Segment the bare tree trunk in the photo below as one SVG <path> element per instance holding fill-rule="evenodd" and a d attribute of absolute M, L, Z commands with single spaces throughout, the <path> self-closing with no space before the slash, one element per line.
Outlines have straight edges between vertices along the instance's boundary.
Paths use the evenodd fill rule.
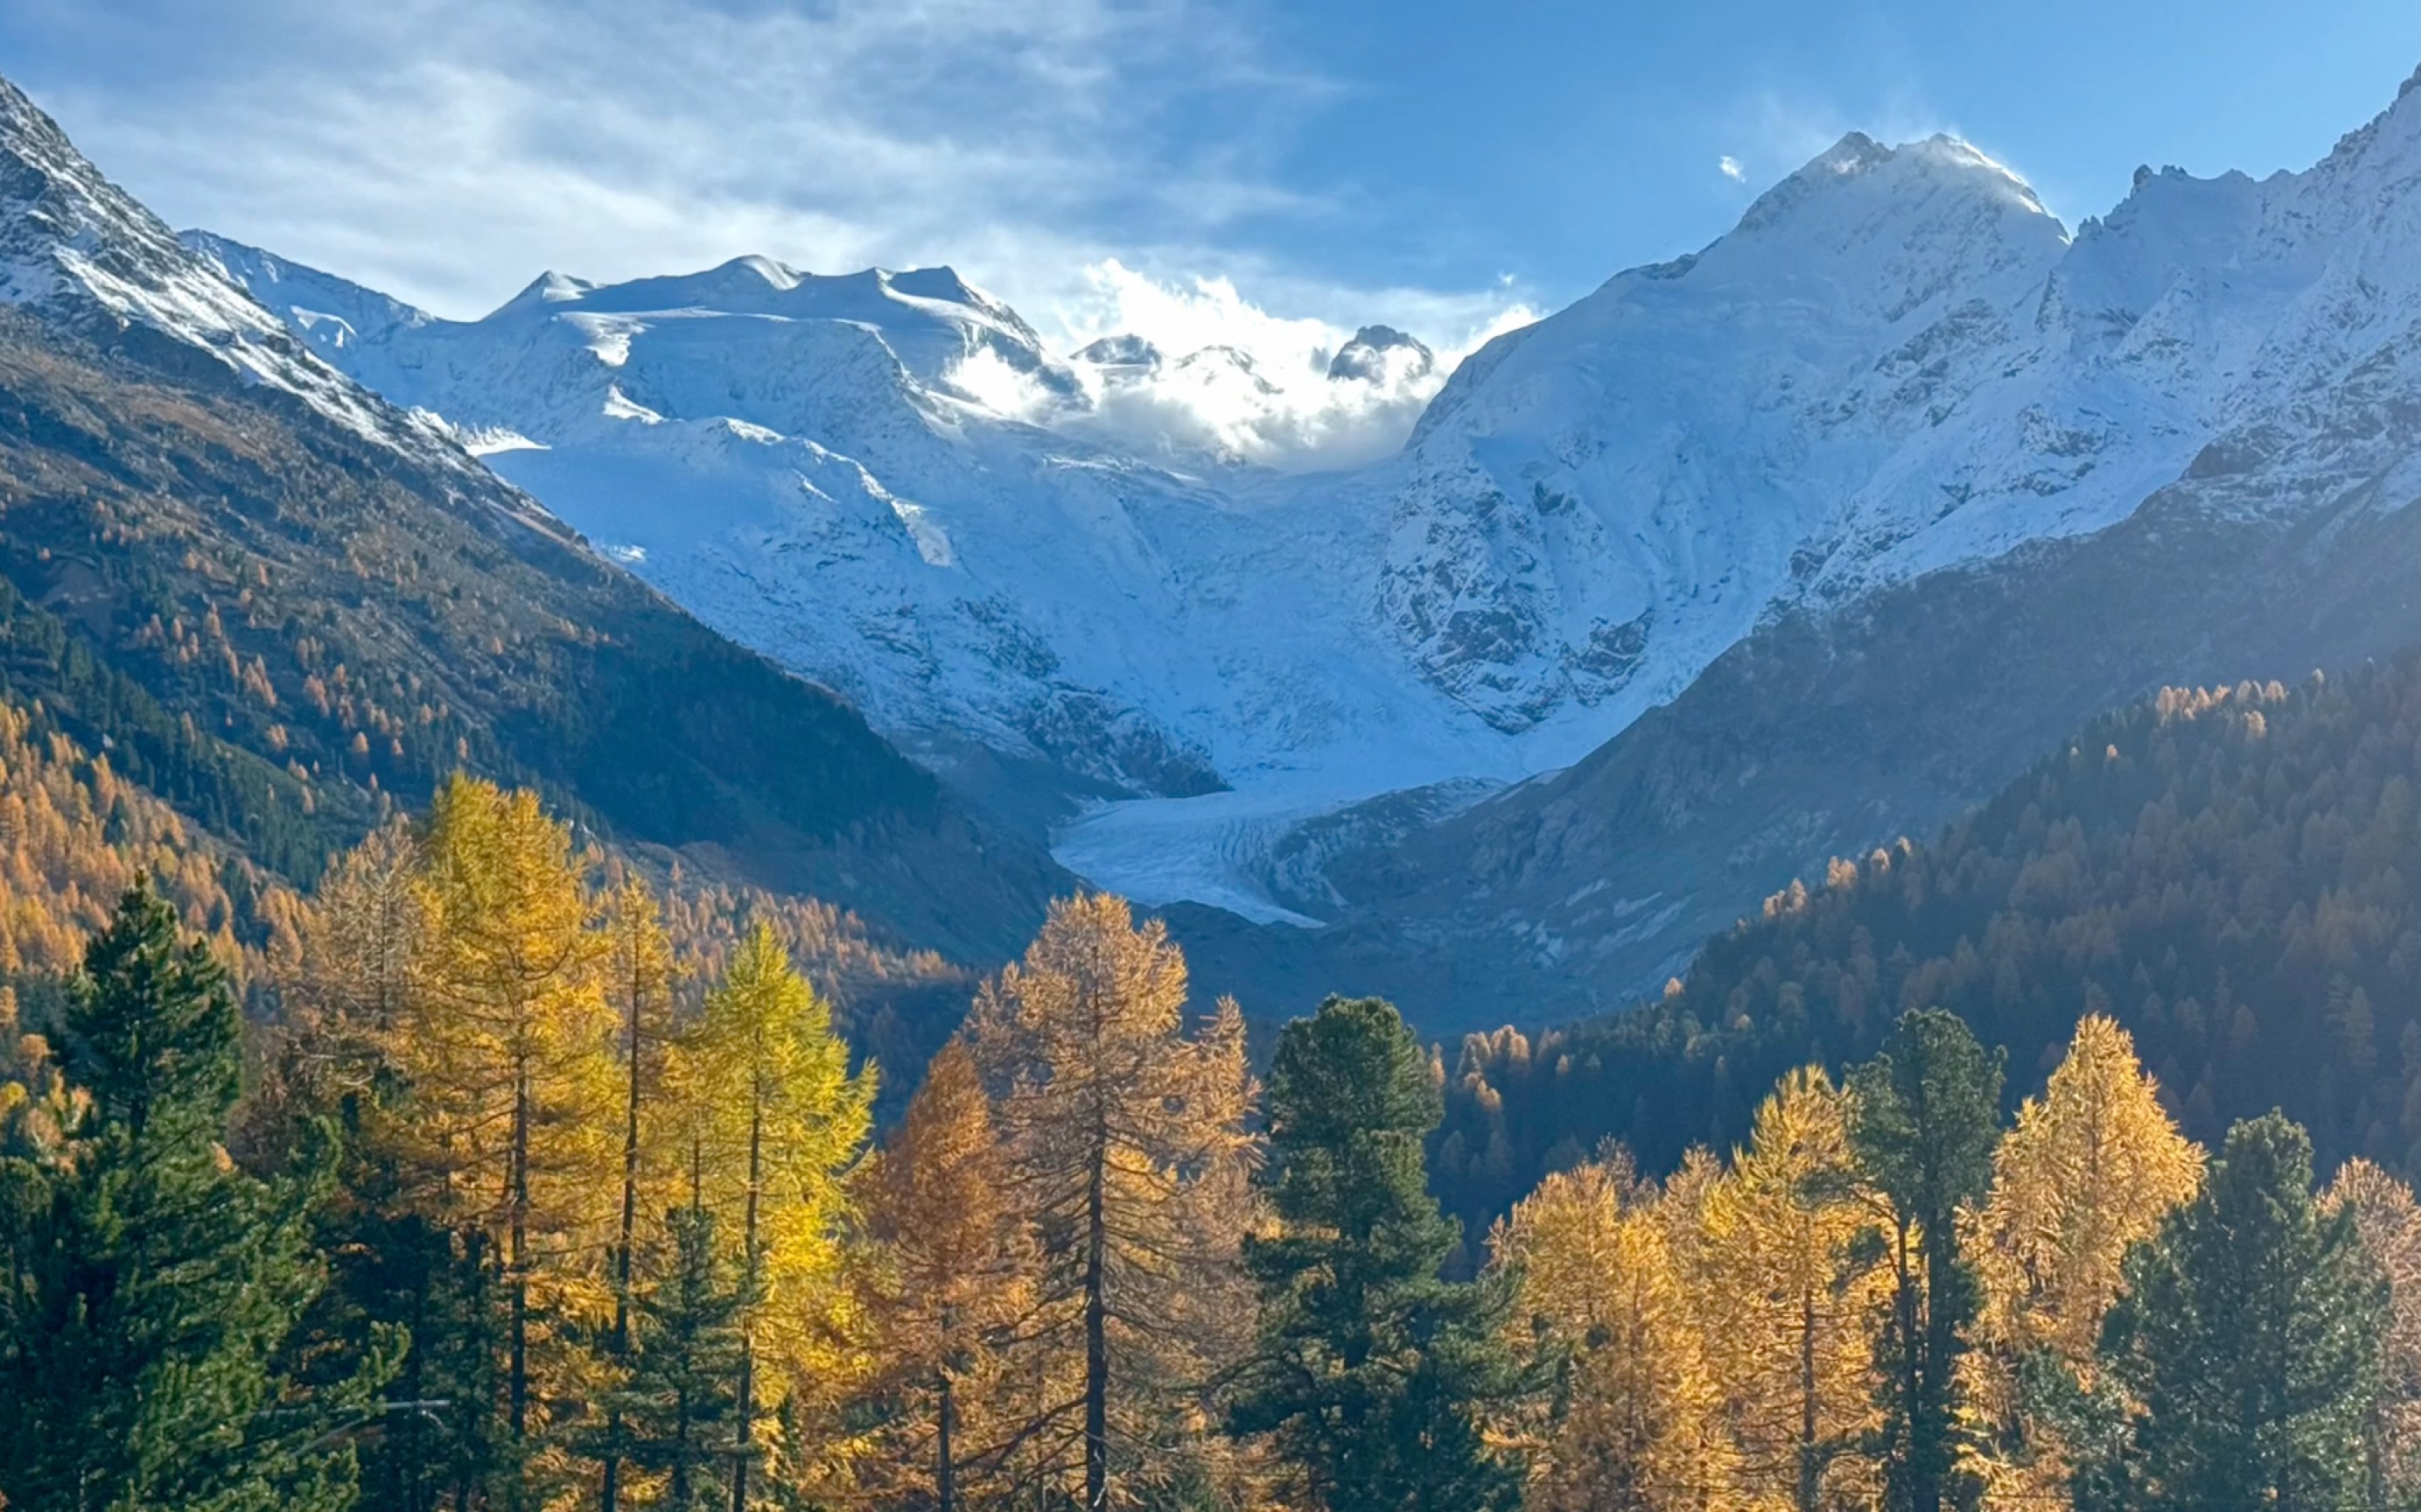
<path fill-rule="evenodd" d="M 1106 1255 L 1107 1241 L 1103 1161 L 1097 1153 L 1088 1189 L 1088 1224 L 1083 1286 L 1086 1343 L 1085 1428 L 1086 1505 L 1089 1512 L 1107 1512 L 1108 1435 L 1106 1406 L 1109 1368 L 1106 1331 Z"/>
<path fill-rule="evenodd" d="M 616 1304 L 612 1347 L 617 1362 L 627 1362 L 629 1347 L 629 1314 L 638 1181 L 640 1114 L 642 1097 L 641 987 L 634 963 L 631 983 L 627 1035 L 630 1062 L 627 1087 L 622 1195 L 618 1241 L 616 1253 Z M 617 1512 L 621 1425 L 618 1403 L 609 1409 L 601 1500 L 601 1512 Z"/>
<path fill-rule="evenodd" d="M 527 1266 L 526 1231 L 529 1197 L 530 1087 L 526 1051 L 517 1052 L 511 1132 L 508 1270 L 510 1279 L 510 1332 L 508 1384 L 508 1428 L 517 1445 L 525 1439 L 527 1398 Z"/>
<path fill-rule="evenodd" d="M 1820 1455 L 1818 1402 L 1815 1356 L 1816 1307 L 1812 1290 L 1803 1289 L 1800 1354 L 1802 1402 L 1796 1506 L 1798 1512 L 1817 1512 L 1821 1465 Z"/>
<path fill-rule="evenodd" d="M 956 1512 L 955 1470 L 953 1452 L 953 1438 L 955 1405 L 953 1383 L 945 1368 L 941 1378 L 937 1442 L 938 1448 L 936 1485 L 938 1503 L 937 1512 Z"/>
<path fill-rule="evenodd" d="M 752 1110 L 743 1231 L 743 1255 L 747 1276 L 747 1319 L 742 1333 L 737 1397 L 738 1421 L 732 1489 L 732 1512 L 745 1512 L 747 1502 L 748 1457 L 753 1445 L 754 1313 L 758 1302 L 755 1294 L 761 1281 L 758 1236 L 761 1175 L 762 1099 L 758 1096 Z"/>

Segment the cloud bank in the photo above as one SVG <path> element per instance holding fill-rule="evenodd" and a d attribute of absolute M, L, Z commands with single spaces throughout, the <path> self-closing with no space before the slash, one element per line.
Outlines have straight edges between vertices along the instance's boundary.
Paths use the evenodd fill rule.
<path fill-rule="evenodd" d="M 1349 415 L 1302 372 L 1365 322 L 1395 324 L 1452 353 L 1519 306 L 1512 291 L 1367 288 L 1314 274 L 1268 253 L 1257 229 L 1350 216 L 1351 186 L 1315 195 L 1286 184 L 1276 165 L 1297 128 L 1343 86 L 1279 57 L 1251 0 L 392 0 L 334 7 L 321 0 L 14 0 L 0 20 L 0 56 L 110 174 L 178 225 L 201 225 L 461 319 L 485 312 L 546 268 L 603 281 L 708 267 L 746 252 L 824 272 L 947 263 L 1013 304 L 1064 351 L 1112 329 L 1137 331 L 1179 356 L 1223 343 L 1245 351 L 1287 396 L 1283 421 L 1248 417 L 1215 393 L 1173 407 L 1170 418 L 1257 460 L 1336 456 L 1346 434 L 1407 426 L 1404 392 L 1359 398 Z"/>

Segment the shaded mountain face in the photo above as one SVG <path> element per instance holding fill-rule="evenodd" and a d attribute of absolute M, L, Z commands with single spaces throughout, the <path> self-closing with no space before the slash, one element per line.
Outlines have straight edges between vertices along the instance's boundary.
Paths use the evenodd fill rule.
<path fill-rule="evenodd" d="M 618 841 L 685 856 L 711 874 L 824 895 L 922 943 L 984 959 L 1014 949 L 1062 877 L 1039 854 L 973 821 L 842 701 L 723 639 L 591 549 L 561 522 L 461 450 L 440 425 L 395 408 L 319 358 L 415 311 L 334 302 L 304 284 L 320 341 L 259 305 L 96 173 L 21 96 L 0 85 L 0 227 L 9 304 L 0 320 L 0 682 L 171 801 L 304 881 L 391 798 L 415 803 L 456 766 L 528 784 Z"/>

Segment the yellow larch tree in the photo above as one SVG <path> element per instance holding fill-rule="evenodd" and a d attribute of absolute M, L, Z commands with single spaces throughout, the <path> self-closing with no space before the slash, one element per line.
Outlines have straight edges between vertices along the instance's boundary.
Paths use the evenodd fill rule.
<path fill-rule="evenodd" d="M 614 1312 L 605 1352 L 616 1366 L 626 1366 L 630 1353 L 641 1214 L 664 1211 L 679 1165 L 663 1136 L 671 1118 L 663 1101 L 674 1035 L 674 961 L 660 905 L 650 889 L 634 875 L 626 875 L 611 894 L 605 926 L 603 985 L 615 1021 L 619 1068 L 620 1179 L 615 1239 L 609 1260 Z M 622 1498 L 625 1436 L 618 1408 L 611 1409 L 596 1453 L 601 1463 L 601 1512 L 616 1512 Z"/>
<path fill-rule="evenodd" d="M 2383 1386 L 2373 1407 L 2367 1433 L 2372 1502 L 2381 1506 L 2411 1504 L 2421 1487 L 2421 1210 L 2411 1189 L 2370 1161 L 2358 1159 L 2345 1164 L 2323 1195 L 2323 1206 L 2331 1212 L 2350 1209 L 2359 1240 L 2390 1288 L 2389 1326 L 2383 1344 Z"/>
<path fill-rule="evenodd" d="M 349 1072 L 397 1031 L 410 1010 L 415 961 L 425 920 L 417 884 L 422 864 L 421 843 L 409 822 L 399 818 L 374 831 L 331 864 L 304 912 L 300 966 L 287 991 L 299 1030 Z"/>
<path fill-rule="evenodd" d="M 2156 1083 L 2141 1068 L 2129 1033 L 2105 1015 L 2084 1017 L 2042 1097 L 2028 1099 L 1995 1152 L 1993 1183 L 1966 1239 L 1983 1293 L 1964 1369 L 1970 1411 L 1978 1420 L 1979 1462 L 1988 1505 L 2023 1509 L 2063 1493 L 2067 1458 L 2045 1426 L 2022 1411 L 2018 1372 L 2028 1356 L 2047 1355 L 2087 1380 L 2103 1320 L 2121 1293 L 2126 1252 L 2157 1232 L 2165 1214 L 2193 1195 L 2201 1180 L 2204 1152 L 2181 1135 L 2158 1100 Z"/>
<path fill-rule="evenodd" d="M 1809 1511 L 1858 1504 L 1876 1493 L 1875 1467 L 1862 1449 L 1878 1420 L 1871 1376 L 1872 1323 L 1888 1302 L 1892 1276 L 1879 1254 L 1861 1255 L 1858 1239 L 1876 1218 L 1860 1192 L 1849 1146 L 1847 1097 L 1818 1067 L 1787 1073 L 1756 1114 L 1751 1139 L 1701 1205 L 1699 1304 L 1743 1481 L 1757 1505 Z"/>
<path fill-rule="evenodd" d="M 773 930 L 760 923 L 742 939 L 684 1047 L 682 1093 L 695 1115 L 693 1157 L 702 1201 L 737 1249 L 743 1302 L 732 1483 L 735 1512 L 748 1505 L 753 1465 L 780 1449 L 790 1452 L 796 1475 L 815 1471 L 797 1457 L 805 1446 L 777 1442 L 769 1408 L 821 1406 L 847 1387 L 857 1362 L 842 1270 L 846 1250 L 841 1226 L 851 1208 L 847 1178 L 866 1149 L 877 1073 L 871 1064 L 852 1073 L 848 1045 L 833 1031 L 830 1006 L 795 970 Z"/>
<path fill-rule="evenodd" d="M 457 775 L 432 800 L 414 890 L 420 917 L 404 1009 L 384 1037 L 384 1052 L 409 1085 L 409 1117 L 399 1120 L 410 1156 L 430 1176 L 434 1214 L 464 1229 L 503 1279 L 509 1310 L 505 1378 L 507 1431 L 525 1451 L 553 1405 L 542 1388 L 570 1354 L 565 1315 L 598 1308 L 597 1259 L 610 1232 L 616 1146 L 612 1014 L 600 983 L 601 939 L 568 827 L 547 817 L 536 795 Z"/>
<path fill-rule="evenodd" d="M 1514 1322 L 1526 1341 L 1544 1347 L 1563 1369 L 1552 1418 L 1538 1431 L 1527 1504 L 1552 1512 L 1715 1512 L 1738 1506 L 1736 1456 L 1722 1428 L 1720 1390 L 1653 1186 L 1634 1180 L 1629 1160 L 1617 1153 L 1546 1177 L 1491 1234 L 1491 1264 L 1513 1275 L 1519 1301 Z"/>
<path fill-rule="evenodd" d="M 972 1040 L 1012 1158 L 1011 1199 L 1045 1253 L 1027 1359 L 1031 1418 L 1016 1427 L 1036 1489 L 1077 1497 L 1090 1509 L 1132 1503 L 1148 1478 L 1210 1452 L 1209 1385 L 1226 1352 L 1241 1346 L 1251 1320 L 1238 1276 L 1241 1240 L 1249 1214 L 1241 1177 L 1255 1146 L 1244 1127 L 1255 1095 L 1243 1065 L 1242 1015 L 1227 1002 L 1197 1039 L 1183 1036 L 1186 965 L 1158 919 L 1136 925 L 1125 901 L 1101 894 L 1059 900 L 1023 959 L 983 986 L 971 1017 Z"/>
<path fill-rule="evenodd" d="M 987 1500 L 1012 1472 L 1003 1426 L 1013 1415 L 1007 1395 L 1014 1387 L 1008 1348 L 1032 1304 L 1039 1253 L 1008 1203 L 1009 1167 L 972 1053 L 955 1039 L 936 1056 L 900 1127 L 869 1172 L 867 1228 L 879 1250 L 866 1272 L 883 1364 L 879 1393 L 887 1405 L 878 1453 L 870 1457 L 876 1493 L 886 1497 L 914 1496 L 945 1512 Z"/>

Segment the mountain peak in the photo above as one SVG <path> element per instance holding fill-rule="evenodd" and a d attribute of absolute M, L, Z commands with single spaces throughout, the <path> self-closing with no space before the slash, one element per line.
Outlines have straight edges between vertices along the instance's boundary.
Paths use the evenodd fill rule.
<path fill-rule="evenodd" d="M 1433 370 L 1434 354 L 1429 347 L 1405 332 L 1382 324 L 1364 325 L 1336 353 L 1327 367 L 1328 379 L 1384 382 L 1392 370 L 1400 369 L 1406 378 L 1418 378 Z"/>
<path fill-rule="evenodd" d="M 1156 370 L 1164 365 L 1164 355 L 1154 343 L 1134 333 L 1121 333 L 1098 338 L 1072 353 L 1073 360 L 1100 367 L 1148 371 Z"/>

